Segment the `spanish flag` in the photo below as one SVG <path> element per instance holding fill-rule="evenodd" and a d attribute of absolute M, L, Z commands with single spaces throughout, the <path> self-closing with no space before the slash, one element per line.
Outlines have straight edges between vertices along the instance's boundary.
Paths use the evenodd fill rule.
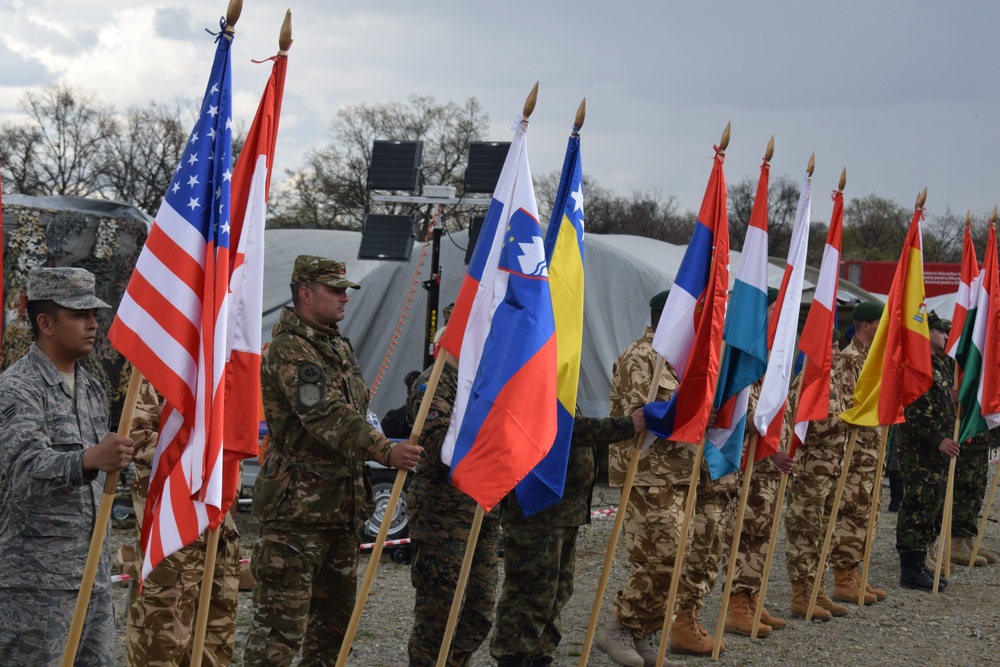
<path fill-rule="evenodd" d="M 903 409 L 927 391 L 932 383 L 932 362 L 924 287 L 922 247 L 920 223 L 924 213 L 922 207 L 915 210 L 888 297 L 887 303 L 853 394 L 853 406 L 839 415 L 843 421 L 859 426 L 876 426 L 904 422 Z"/>

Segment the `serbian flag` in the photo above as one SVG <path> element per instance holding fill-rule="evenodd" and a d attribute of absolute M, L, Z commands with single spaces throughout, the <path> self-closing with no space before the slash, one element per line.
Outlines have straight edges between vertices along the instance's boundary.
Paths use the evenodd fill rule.
<path fill-rule="evenodd" d="M 988 233 L 981 279 L 974 308 L 969 310 L 963 337 L 958 347 L 958 362 L 962 365 L 963 375 L 959 391 L 959 402 L 962 407 L 959 441 L 963 442 L 972 437 L 1000 425 L 1000 279 L 998 275 L 997 242 L 995 226 L 991 223 Z"/>
<path fill-rule="evenodd" d="M 967 219 L 964 234 L 960 281 L 953 311 L 952 324 L 946 348 L 947 355 L 957 360 L 958 347 L 967 323 L 970 310 L 976 308 L 977 293 L 981 280 L 975 248 L 971 233 L 971 219 Z"/>
<path fill-rule="evenodd" d="M 442 462 L 451 466 L 450 482 L 490 511 L 550 450 L 557 432 L 557 359 L 555 326 L 543 240 L 527 156 L 526 128 L 518 124 L 454 309 L 440 346 L 458 360 L 458 386 L 450 426 L 442 448 Z"/>
<path fill-rule="evenodd" d="M 843 421 L 859 426 L 877 426 L 904 422 L 904 407 L 925 393 L 932 385 L 932 365 L 924 287 L 922 245 L 920 223 L 924 209 L 916 209 L 913 215 L 889 293 L 887 303 L 854 391 L 853 406 L 839 415 Z"/>
<path fill-rule="evenodd" d="M 717 149 L 711 174 L 695 228 L 667 300 L 653 339 L 653 348 L 671 364 L 681 381 L 670 401 L 649 403 L 643 408 L 648 431 L 663 439 L 698 444 L 705 433 L 718 378 L 729 274 L 729 245 L 726 185 L 723 168 L 724 155 Z"/>
<path fill-rule="evenodd" d="M 555 326 L 557 346 L 557 417 L 558 429 L 552 446 L 548 453 L 516 487 L 517 499 L 525 516 L 530 516 L 550 506 L 561 499 L 564 487 L 573 429 L 579 377 L 582 342 L 584 303 L 584 228 L 583 185 L 578 128 L 574 127 L 568 145 L 559 186 L 545 240 L 545 254 L 549 269 L 549 282 Z"/>
<path fill-rule="evenodd" d="M 143 524 L 144 578 L 160 560 L 197 538 L 222 509 L 222 458 L 225 406 L 224 385 L 229 312 L 231 208 L 231 158 L 232 120 L 230 35 L 218 37 L 215 58 L 199 115 L 129 282 L 109 335 L 112 345 L 131 361 L 163 396 L 165 403 Z"/>
<path fill-rule="evenodd" d="M 719 416 L 716 424 L 728 424 L 708 428 L 706 435 L 705 457 L 711 478 L 717 479 L 738 469 L 741 462 L 750 388 L 763 374 L 767 363 L 766 334 L 767 330 L 768 205 L 769 164 L 765 159 L 762 165 L 754 202 L 742 252 L 740 265 L 726 312 L 723 339 L 727 345 L 722 361 L 715 401 Z"/>
<path fill-rule="evenodd" d="M 794 370 L 798 325 L 808 246 L 809 229 L 811 222 L 811 180 L 807 174 L 800 196 L 784 274 L 775 305 L 774 316 L 769 324 L 768 337 L 771 350 L 759 398 L 754 415 L 754 424 L 761 435 L 757 451 L 757 460 L 771 456 L 780 449 L 780 439 L 788 390 Z"/>
<path fill-rule="evenodd" d="M 836 306 L 844 211 L 843 193 L 838 190 L 833 193 L 833 208 L 818 279 L 809 312 L 799 342 L 799 348 L 806 357 L 806 363 L 801 381 L 801 388 L 795 414 L 792 439 L 789 449 L 791 455 L 804 443 L 809 423 L 829 418 L 829 402 L 832 355 L 832 334 L 836 320 Z"/>

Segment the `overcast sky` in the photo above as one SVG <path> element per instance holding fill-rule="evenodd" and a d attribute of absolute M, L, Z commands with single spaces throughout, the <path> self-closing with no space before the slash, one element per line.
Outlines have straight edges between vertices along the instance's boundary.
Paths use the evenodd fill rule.
<path fill-rule="evenodd" d="M 1000 82 L 996 44 L 1000 3 L 984 1 L 869 0 L 816 3 L 789 0 L 688 2 L 526 1 L 359 2 L 246 0 L 233 49 L 236 114 L 248 127 L 270 68 L 249 61 L 273 55 L 286 6 L 293 11 L 293 36 L 276 162 L 278 172 L 297 167 L 306 149 L 328 143 L 330 121 L 344 105 L 401 100 L 414 93 L 457 103 L 476 96 L 491 119 L 490 140 L 510 140 L 510 126 L 535 80 L 541 81 L 538 102 L 529 130 L 529 160 L 535 174 L 558 171 L 577 105 L 587 97 L 587 119 L 582 133 L 584 173 L 620 193 L 655 189 L 678 197 L 682 210 L 698 210 L 710 169 L 712 150 L 728 120 L 733 126 L 725 167 L 728 182 L 756 175 L 769 136 L 776 135 L 772 172 L 801 178 L 811 153 L 816 152 L 813 219 L 829 218 L 828 197 L 845 165 L 848 169 L 847 199 L 874 193 L 910 207 L 921 188 L 928 187 L 927 212 L 983 213 L 1000 200 L 997 153 L 1000 142 Z M 203 28 L 216 29 L 227 3 L 204 0 L 0 0 L 0 120 L 18 116 L 17 100 L 25 90 L 58 81 L 85 88 L 121 108 L 154 100 L 201 99 L 215 46 Z"/>

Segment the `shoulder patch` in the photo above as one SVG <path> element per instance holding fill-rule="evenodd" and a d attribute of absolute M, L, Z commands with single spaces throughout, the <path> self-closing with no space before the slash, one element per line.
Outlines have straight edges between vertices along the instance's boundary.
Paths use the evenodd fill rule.
<path fill-rule="evenodd" d="M 298 377 L 302 382 L 311 383 L 316 383 L 322 378 L 322 372 L 318 365 L 311 362 L 307 362 L 300 367 L 298 371 Z"/>
<path fill-rule="evenodd" d="M 0 426 L 4 425 L 14 417 L 17 413 L 17 409 L 16 404 L 11 404 L 0 409 Z"/>
<path fill-rule="evenodd" d="M 436 409 L 430 409 L 427 414 L 426 420 L 431 421 L 438 419 L 441 415 L 440 411 Z"/>

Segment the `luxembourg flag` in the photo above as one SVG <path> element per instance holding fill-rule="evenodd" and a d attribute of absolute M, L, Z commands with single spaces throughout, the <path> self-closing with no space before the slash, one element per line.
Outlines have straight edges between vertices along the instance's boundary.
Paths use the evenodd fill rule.
<path fill-rule="evenodd" d="M 557 430 L 557 367 L 555 325 L 542 235 L 527 156 L 526 129 L 523 123 L 518 125 L 452 315 L 440 346 L 458 360 L 458 389 L 450 426 L 442 448 L 442 461 L 451 466 L 450 482 L 489 511 L 543 458 L 552 446 Z"/>
<path fill-rule="evenodd" d="M 726 187 L 723 169 L 724 153 L 717 149 L 709 181 L 695 228 L 665 305 L 652 345 L 674 368 L 681 381 L 670 401 L 648 403 L 643 410 L 648 430 L 659 438 L 699 445 L 705 433 L 717 384 L 729 275 L 729 243 Z"/>
<path fill-rule="evenodd" d="M 800 197 L 786 267 L 775 308 L 776 317 L 769 327 L 771 350 L 764 379 L 754 417 L 754 423 L 761 436 L 756 458 L 762 459 L 774 454 L 780 448 L 780 437 L 787 395 L 794 367 L 798 324 L 811 218 L 811 179 L 807 173 Z"/>
<path fill-rule="evenodd" d="M 731 295 L 722 338 L 727 344 L 720 371 L 719 387 L 715 397 L 715 406 L 719 411 L 719 423 L 726 422 L 729 426 L 709 428 L 706 434 L 707 444 L 704 453 L 711 479 L 717 479 L 738 469 L 741 461 L 750 386 L 763 375 L 767 362 L 767 300 L 769 163 L 764 160 L 743 248 L 740 265 Z"/>

